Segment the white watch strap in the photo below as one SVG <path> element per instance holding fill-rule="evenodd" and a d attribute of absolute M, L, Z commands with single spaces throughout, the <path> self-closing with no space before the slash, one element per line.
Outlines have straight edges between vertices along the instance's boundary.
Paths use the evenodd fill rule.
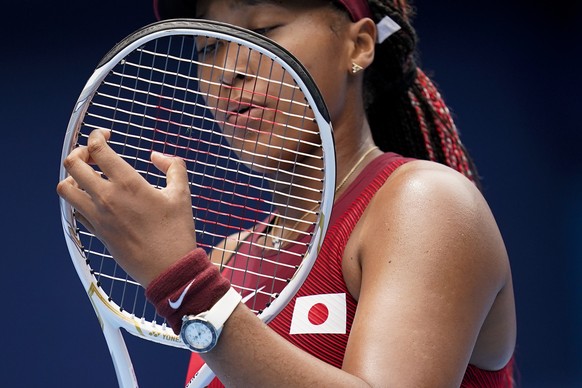
<path fill-rule="evenodd" d="M 231 287 L 227 292 L 206 314 L 204 318 L 210 323 L 217 329 L 221 329 L 224 324 L 238 305 L 242 299 L 241 295 L 235 290 Z"/>

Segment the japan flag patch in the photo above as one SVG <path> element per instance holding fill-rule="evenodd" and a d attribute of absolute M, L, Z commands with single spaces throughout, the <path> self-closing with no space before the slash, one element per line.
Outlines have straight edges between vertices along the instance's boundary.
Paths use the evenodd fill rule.
<path fill-rule="evenodd" d="M 315 295 L 296 298 L 290 329 L 290 334 L 346 334 L 346 293 L 335 294 Z"/>

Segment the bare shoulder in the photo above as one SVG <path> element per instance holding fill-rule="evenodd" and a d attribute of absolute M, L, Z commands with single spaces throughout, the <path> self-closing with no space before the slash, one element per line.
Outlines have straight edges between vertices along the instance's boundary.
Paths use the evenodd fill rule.
<path fill-rule="evenodd" d="M 401 248 L 411 256 L 410 261 L 421 256 L 425 266 L 437 264 L 429 259 L 439 260 L 438 265 L 441 269 L 446 262 L 451 267 L 462 268 L 486 279 L 493 293 L 500 290 L 508 280 L 509 264 L 504 242 L 494 217 L 483 195 L 471 181 L 453 169 L 433 162 L 423 161 L 414 161 L 401 166 L 390 177 L 374 198 L 365 213 L 362 225 L 363 233 L 360 240 L 363 254 L 365 249 L 396 249 Z M 422 255 L 416 250 L 424 250 Z"/>
<path fill-rule="evenodd" d="M 432 162 L 414 161 L 398 167 L 374 197 L 356 227 L 348 245 L 350 258 L 344 255 L 344 263 L 351 260 L 360 264 L 356 268 L 358 284 L 351 283 L 357 290 L 358 312 L 353 331 L 354 340 L 346 358 L 347 367 L 357 370 L 376 357 L 386 360 L 387 364 L 399 368 L 389 372 L 416 387 L 431 381 L 438 375 L 443 385 L 460 383 L 467 364 L 472 363 L 484 369 L 494 370 L 503 367 L 512 355 L 515 343 L 515 318 L 509 261 L 503 240 L 491 211 L 482 195 L 472 182 L 454 170 Z M 422 372 L 419 368 L 418 359 L 432 360 Z"/>
<path fill-rule="evenodd" d="M 475 253 L 474 257 L 486 257 L 489 264 L 493 260 L 502 266 L 507 262 L 507 253 L 494 217 L 483 195 L 473 183 L 463 175 L 448 167 L 437 163 L 425 161 L 413 161 L 402 166 L 393 173 L 372 201 L 365 215 L 366 219 L 364 225 L 372 226 L 379 222 L 403 233 L 413 241 L 425 241 L 430 245 L 437 242 L 433 239 L 449 242 L 446 246 L 463 247 Z"/>
<path fill-rule="evenodd" d="M 346 249 L 352 258 L 357 258 L 361 269 L 365 264 L 374 265 L 374 261 L 385 264 L 384 258 L 388 255 L 397 255 L 400 259 L 389 264 L 415 265 L 420 264 L 425 268 L 435 265 L 444 270 L 449 267 L 459 268 L 463 266 L 486 278 L 491 286 L 498 290 L 508 281 L 509 265 L 506 249 L 494 217 L 484 197 L 475 185 L 463 175 L 448 167 L 437 163 L 419 160 L 407 163 L 395 170 L 371 201 L 354 230 Z"/>
<path fill-rule="evenodd" d="M 453 238 L 460 242 L 470 239 L 473 244 L 477 242 L 485 243 L 490 248 L 489 252 L 500 258 L 506 257 L 503 241 L 492 213 L 484 197 L 474 184 L 463 175 L 452 169 L 437 163 L 422 161 L 414 161 L 403 165 L 394 172 L 375 196 L 364 216 L 366 220 L 363 224 L 371 226 L 379 221 L 401 231 L 421 237 L 421 233 L 430 232 L 441 238 Z M 487 246 L 478 245 L 482 249 Z"/>
<path fill-rule="evenodd" d="M 379 198 L 388 195 L 394 199 L 396 206 L 399 201 L 410 199 L 424 202 L 428 205 L 438 200 L 441 205 L 450 206 L 458 210 L 465 208 L 469 210 L 489 212 L 489 208 L 481 193 L 473 183 L 463 175 L 449 167 L 429 161 L 417 160 L 403 165 L 393 173 L 379 193 Z M 434 208 L 448 209 L 439 206 Z"/>

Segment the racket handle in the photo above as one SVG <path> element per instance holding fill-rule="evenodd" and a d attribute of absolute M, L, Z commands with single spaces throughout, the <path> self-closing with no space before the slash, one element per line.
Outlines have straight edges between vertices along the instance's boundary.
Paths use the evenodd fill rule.
<path fill-rule="evenodd" d="M 185 388 L 200 388 L 205 387 L 210 384 L 213 379 L 214 379 L 216 375 L 214 373 L 207 364 L 204 364 L 195 375 L 188 383 Z"/>

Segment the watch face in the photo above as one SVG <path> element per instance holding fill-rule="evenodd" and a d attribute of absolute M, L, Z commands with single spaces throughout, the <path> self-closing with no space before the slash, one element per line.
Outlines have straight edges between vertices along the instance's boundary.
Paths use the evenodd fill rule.
<path fill-rule="evenodd" d="M 210 350 L 215 346 L 217 338 L 215 330 L 208 322 L 196 319 L 184 323 L 185 327 L 183 328 L 182 338 L 185 343 L 191 347 L 191 349 L 197 352 L 205 352 Z"/>

